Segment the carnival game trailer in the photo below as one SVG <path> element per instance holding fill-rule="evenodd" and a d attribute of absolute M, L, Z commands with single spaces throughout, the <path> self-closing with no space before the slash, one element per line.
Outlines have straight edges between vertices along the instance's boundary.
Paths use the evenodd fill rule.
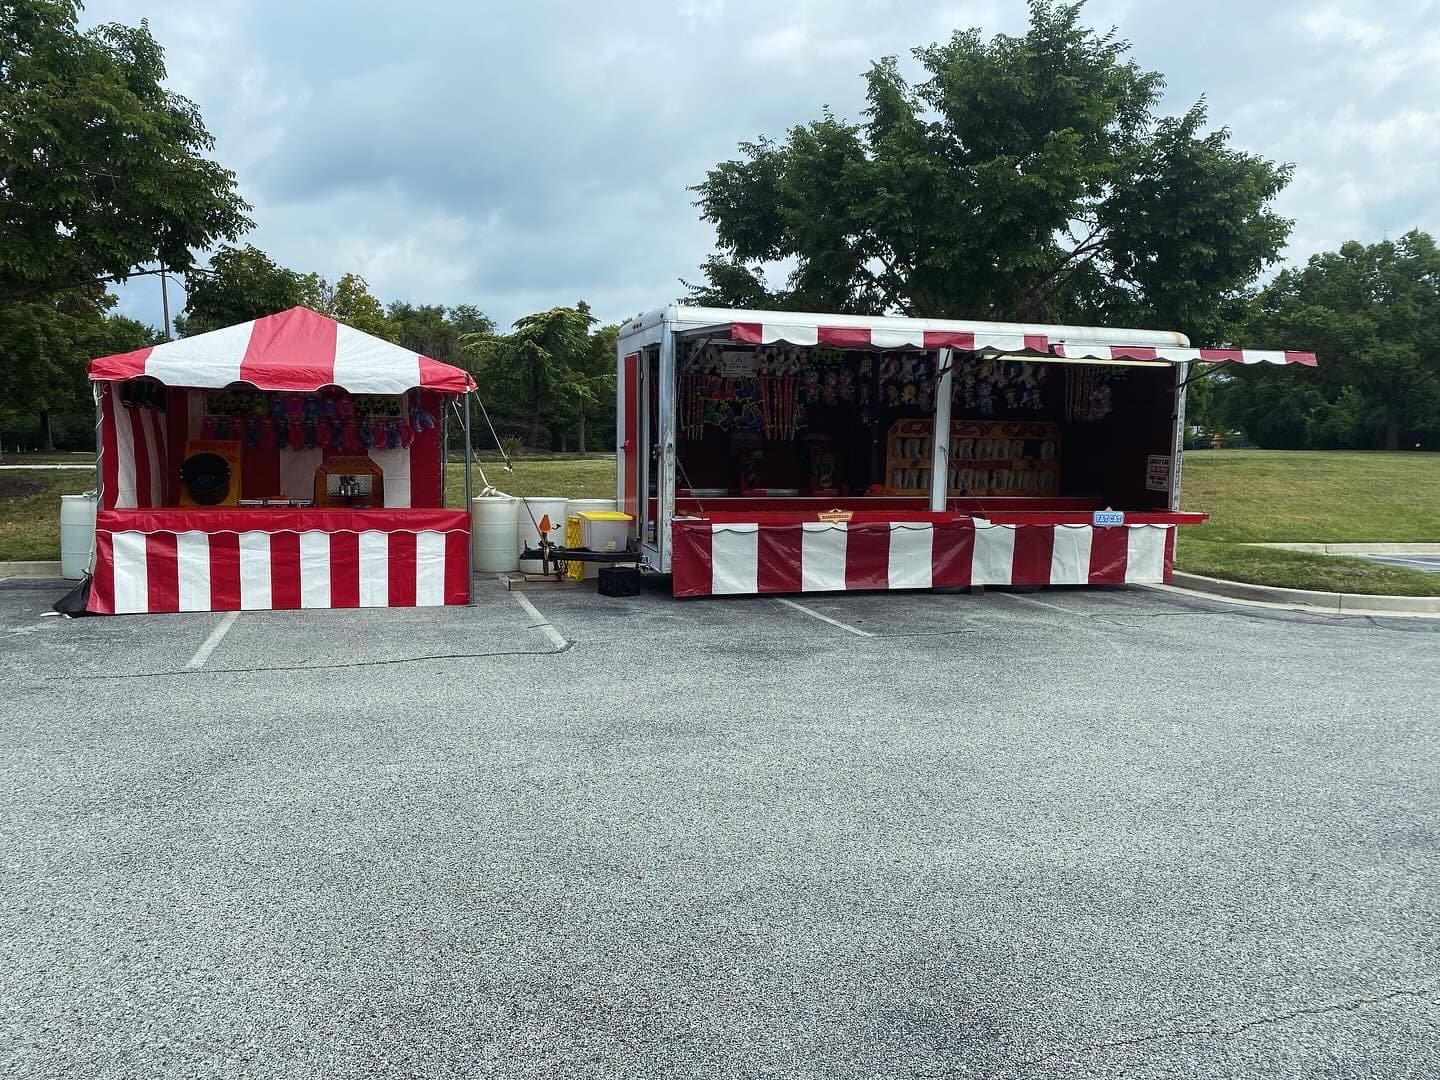
<path fill-rule="evenodd" d="M 622 325 L 618 344 L 617 500 L 629 515 L 643 567 L 671 576 L 675 596 L 1018 585 L 1159 583 L 1171 579 L 1176 528 L 1207 516 L 1179 511 L 1185 392 L 1192 364 L 1316 364 L 1313 353 L 1195 348 L 1179 333 L 1091 327 L 946 321 L 670 306 Z"/>

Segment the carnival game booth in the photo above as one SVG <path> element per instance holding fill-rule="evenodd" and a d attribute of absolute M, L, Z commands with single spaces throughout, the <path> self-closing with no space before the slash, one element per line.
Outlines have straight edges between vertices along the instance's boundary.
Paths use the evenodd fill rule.
<path fill-rule="evenodd" d="M 91 362 L 89 370 L 98 408 L 99 486 L 95 559 L 87 610 L 101 614 L 249 609 L 421 606 L 468 603 L 471 585 L 468 512 L 444 507 L 444 413 L 458 397 L 466 400 L 475 384 L 464 370 L 432 360 L 301 307 L 258 320 Z"/>
<path fill-rule="evenodd" d="M 646 569 L 671 575 L 675 596 L 1008 585 L 1157 583 L 1171 579 L 1176 528 L 1207 517 L 1178 510 L 1185 390 L 1193 364 L 1256 363 L 1315 365 L 1312 353 L 1194 348 L 1177 332 L 668 307 L 623 325 L 619 338 L 617 494 Z"/>

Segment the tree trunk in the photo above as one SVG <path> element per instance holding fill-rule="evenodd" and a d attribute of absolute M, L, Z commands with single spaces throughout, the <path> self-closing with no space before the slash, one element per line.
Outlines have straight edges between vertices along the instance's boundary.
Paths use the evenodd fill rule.
<path fill-rule="evenodd" d="M 583 455 L 587 452 L 586 447 L 586 417 L 583 411 L 579 415 L 577 438 L 578 445 L 577 448 L 579 453 Z"/>
<path fill-rule="evenodd" d="M 1398 450 L 1399 446 L 1398 437 L 1398 420 L 1397 411 L 1393 402 L 1387 401 L 1385 408 L 1385 450 L 1390 451 Z"/>
<path fill-rule="evenodd" d="M 38 415 L 39 427 L 39 450 L 49 452 L 54 450 L 49 413 L 48 410 L 40 410 Z"/>
<path fill-rule="evenodd" d="M 559 429 L 559 437 L 560 444 L 559 451 L 562 453 L 568 452 L 568 446 L 567 441 L 568 433 L 568 429 L 562 425 Z"/>
<path fill-rule="evenodd" d="M 534 401 L 532 413 L 529 438 L 528 442 L 529 446 L 533 448 L 538 447 L 538 443 L 541 419 L 540 414 L 540 403 L 537 395 Z"/>

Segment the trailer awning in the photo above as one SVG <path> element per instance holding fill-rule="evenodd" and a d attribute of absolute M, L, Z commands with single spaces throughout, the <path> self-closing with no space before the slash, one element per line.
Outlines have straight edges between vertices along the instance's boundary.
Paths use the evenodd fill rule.
<path fill-rule="evenodd" d="M 1116 331 L 1114 341 L 1095 340 L 1105 334 L 1100 328 L 1076 328 L 1073 336 L 1063 327 L 1047 327 L 1044 332 L 1020 332 L 1006 324 L 938 324 L 934 321 L 883 318 L 868 326 L 851 317 L 842 326 L 801 319 L 790 321 L 732 321 L 728 327 L 730 341 L 764 345 L 779 344 L 849 348 L 938 350 L 946 347 L 965 351 L 1034 356 L 1076 361 L 1091 359 L 1111 362 L 1285 364 L 1317 366 L 1316 354 L 1307 352 L 1240 349 L 1212 349 L 1189 346 L 1142 344 L 1126 341 L 1127 331 Z M 1185 340 L 1179 335 L 1163 335 L 1172 339 Z M 1142 336 L 1155 337 L 1154 332 L 1144 332 Z M 1129 332 L 1138 338 L 1142 332 Z"/>

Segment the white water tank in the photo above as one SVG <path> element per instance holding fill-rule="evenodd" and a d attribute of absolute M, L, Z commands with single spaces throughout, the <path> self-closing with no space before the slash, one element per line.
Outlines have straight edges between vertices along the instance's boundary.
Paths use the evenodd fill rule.
<path fill-rule="evenodd" d="M 565 531 L 567 500 L 560 498 L 529 497 L 518 500 L 518 521 L 515 537 L 517 553 L 528 546 L 538 548 L 540 540 L 539 525 L 547 515 L 551 528 L 545 537 L 555 544 L 563 544 Z M 526 560 L 522 559 L 518 561 L 520 571 L 537 575 L 543 572 L 543 564 L 541 559 Z"/>
<path fill-rule="evenodd" d="M 96 495 L 61 495 L 60 522 L 61 573 L 64 578 L 75 580 L 81 579 L 90 567 L 90 559 L 94 541 L 97 504 Z"/>
<path fill-rule="evenodd" d="M 477 572 L 492 573 L 514 572 L 519 568 L 516 542 L 519 501 L 509 496 L 491 495 L 472 498 L 471 524 L 474 567 Z"/>

